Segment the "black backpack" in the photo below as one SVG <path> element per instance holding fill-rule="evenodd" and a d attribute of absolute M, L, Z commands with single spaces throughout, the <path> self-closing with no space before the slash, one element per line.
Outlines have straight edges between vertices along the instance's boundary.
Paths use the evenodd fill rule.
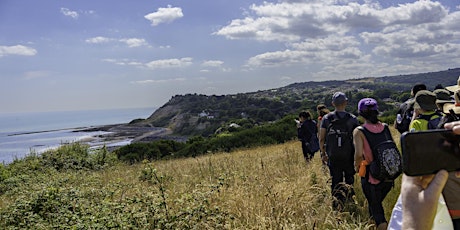
<path fill-rule="evenodd" d="M 333 162 L 339 161 L 340 162 L 352 162 L 354 157 L 353 132 L 354 128 L 358 125 L 351 121 L 352 115 L 349 113 L 345 113 L 344 117 L 340 117 L 338 112 L 335 111 L 328 114 L 327 117 L 329 124 L 327 128 L 325 142 L 326 152 L 330 161 Z"/>
<path fill-rule="evenodd" d="M 414 108 L 413 108 L 415 100 L 412 98 L 401 104 L 398 116 L 402 116 L 399 119 L 398 117 L 396 123 L 395 121 L 395 126 L 398 131 L 402 134 L 404 132 L 409 130 L 410 123 L 412 119 Z"/>
<path fill-rule="evenodd" d="M 314 129 L 312 130 L 311 131 L 312 134 L 310 140 L 308 142 L 308 147 L 311 153 L 315 153 L 315 152 L 319 151 L 320 147 L 319 146 L 319 141 L 317 133 L 317 125 L 315 121 L 311 120 L 311 122 L 315 125 L 311 127 Z"/>
<path fill-rule="evenodd" d="M 379 133 L 373 133 L 368 130 L 364 127 L 361 126 L 357 128 L 362 131 L 366 138 L 372 151 L 373 156 L 373 160 L 367 167 L 366 172 L 371 174 L 374 178 L 381 181 L 388 180 L 393 180 L 397 178 L 402 172 L 402 160 L 401 155 L 392 137 L 389 129 L 387 124 L 384 124 L 384 130 Z"/>

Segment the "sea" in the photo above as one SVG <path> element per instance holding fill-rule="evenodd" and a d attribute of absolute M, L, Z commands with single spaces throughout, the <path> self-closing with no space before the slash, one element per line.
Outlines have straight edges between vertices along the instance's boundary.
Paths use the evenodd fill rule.
<path fill-rule="evenodd" d="M 86 110 L 78 111 L 31 112 L 23 113 L 0 113 L 0 162 L 6 164 L 10 163 L 16 159 L 20 159 L 32 153 L 39 154 L 47 150 L 59 147 L 63 144 L 70 143 L 107 133 L 102 131 L 92 132 L 82 132 L 83 129 L 97 126 L 128 123 L 135 119 L 144 119 L 149 117 L 155 110 L 155 108 L 131 108 L 129 109 Z M 119 143 L 111 143 L 111 145 L 122 145 L 129 144 L 131 140 L 124 140 Z"/>

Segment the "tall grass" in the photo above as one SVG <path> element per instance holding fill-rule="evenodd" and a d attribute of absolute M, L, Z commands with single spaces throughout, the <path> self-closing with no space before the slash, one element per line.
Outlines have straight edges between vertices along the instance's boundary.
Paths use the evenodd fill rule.
<path fill-rule="evenodd" d="M 193 158 L 148 162 L 132 165 L 114 163 L 109 166 L 87 169 L 53 169 L 43 170 L 38 166 L 41 161 L 37 155 L 31 159 L 36 170 L 26 169 L 28 164 L 21 164 L 15 171 L 14 175 L 5 176 L 0 182 L 2 189 L 0 200 L 0 229 L 47 229 L 51 228 L 90 229 L 105 229 L 109 228 L 124 229 L 374 229 L 373 223 L 369 219 L 367 204 L 360 187 L 360 181 L 357 175 L 354 187 L 356 192 L 355 203 L 348 206 L 345 212 L 332 211 L 329 174 L 327 169 L 321 164 L 318 154 L 311 163 L 306 163 L 302 155 L 300 145 L 296 140 L 284 144 L 267 146 L 238 151 L 208 155 Z M 388 220 L 400 189 L 400 178 L 385 200 L 384 206 Z M 10 172 L 14 166 L 6 166 L 1 169 L 6 173 Z"/>

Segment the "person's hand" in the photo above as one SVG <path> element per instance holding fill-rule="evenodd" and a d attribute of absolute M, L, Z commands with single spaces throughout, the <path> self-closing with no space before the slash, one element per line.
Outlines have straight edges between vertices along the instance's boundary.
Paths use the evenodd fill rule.
<path fill-rule="evenodd" d="M 444 128 L 447 129 L 452 130 L 456 135 L 460 134 L 460 121 L 454 121 L 452 122 L 451 122 L 444 124 Z"/>
<path fill-rule="evenodd" d="M 326 153 L 321 153 L 321 159 L 323 164 L 326 165 L 327 165 L 328 159 L 328 157 Z"/>
<path fill-rule="evenodd" d="M 439 198 L 445 184 L 448 178 L 448 174 L 446 170 L 441 170 L 435 175 L 418 176 L 412 177 L 404 174 L 402 178 L 401 193 L 403 212 L 403 218 L 402 229 L 432 229 L 433 221 L 436 214 L 436 211 Z"/>

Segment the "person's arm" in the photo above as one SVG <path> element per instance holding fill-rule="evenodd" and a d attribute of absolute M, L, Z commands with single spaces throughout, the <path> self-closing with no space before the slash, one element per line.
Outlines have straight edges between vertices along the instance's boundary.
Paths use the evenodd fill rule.
<path fill-rule="evenodd" d="M 354 163 L 355 171 L 358 172 L 359 172 L 360 165 L 362 160 L 364 160 L 363 153 L 363 143 L 362 132 L 357 128 L 355 128 L 353 132 L 353 141 L 355 149 L 354 158 Z"/>
<path fill-rule="evenodd" d="M 325 150 L 325 139 L 327 130 L 326 129 L 321 127 L 319 131 L 319 135 L 320 151 L 321 156 L 323 163 L 327 162 L 327 158 L 328 160 Z"/>
<path fill-rule="evenodd" d="M 432 229 L 433 222 L 435 217 L 439 198 L 448 178 L 448 174 L 446 170 L 441 170 L 436 175 L 418 176 L 408 176 L 404 174 L 402 178 L 401 194 L 403 214 L 402 229 L 419 230 Z"/>

